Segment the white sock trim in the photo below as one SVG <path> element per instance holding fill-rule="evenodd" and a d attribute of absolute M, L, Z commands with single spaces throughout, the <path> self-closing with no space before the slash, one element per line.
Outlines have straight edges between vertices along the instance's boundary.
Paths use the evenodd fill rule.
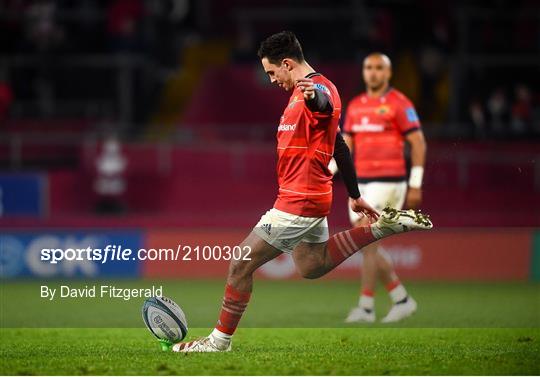
<path fill-rule="evenodd" d="M 227 334 L 215 328 L 214 329 L 210 335 L 210 336 L 221 341 L 225 341 L 229 342 L 231 340 L 232 336 L 232 335 Z"/>
<path fill-rule="evenodd" d="M 374 238 L 378 240 L 384 237 L 385 236 L 383 232 L 379 226 L 378 227 L 377 223 L 374 223 L 370 225 L 370 229 L 372 234 Z"/>
<path fill-rule="evenodd" d="M 374 306 L 374 297 L 363 295 L 361 295 L 359 301 L 359 307 L 363 308 L 364 309 L 373 310 Z"/>
<path fill-rule="evenodd" d="M 391 298 L 394 303 L 401 301 L 407 297 L 407 292 L 403 285 L 401 284 L 400 284 L 389 292 L 389 294 Z"/>

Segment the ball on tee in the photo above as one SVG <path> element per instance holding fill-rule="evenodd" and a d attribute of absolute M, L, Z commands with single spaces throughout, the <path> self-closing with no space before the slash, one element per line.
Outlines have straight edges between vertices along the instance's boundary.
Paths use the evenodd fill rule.
<path fill-rule="evenodd" d="M 142 310 L 142 317 L 147 327 L 158 339 L 174 343 L 176 343 L 184 339 L 187 334 L 188 328 L 187 321 L 184 313 L 178 305 L 172 299 L 165 297 L 153 297 L 145 300 Z"/>

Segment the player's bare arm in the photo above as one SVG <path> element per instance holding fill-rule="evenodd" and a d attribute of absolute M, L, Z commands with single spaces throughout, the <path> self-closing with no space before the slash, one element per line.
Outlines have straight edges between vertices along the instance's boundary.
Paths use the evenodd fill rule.
<path fill-rule="evenodd" d="M 417 130 L 406 135 L 406 139 L 411 147 L 411 176 L 409 182 L 409 187 L 407 192 L 406 203 L 406 208 L 417 208 L 422 203 L 422 192 L 421 188 L 423 171 L 425 164 L 425 158 L 427 146 L 422 130 Z"/>

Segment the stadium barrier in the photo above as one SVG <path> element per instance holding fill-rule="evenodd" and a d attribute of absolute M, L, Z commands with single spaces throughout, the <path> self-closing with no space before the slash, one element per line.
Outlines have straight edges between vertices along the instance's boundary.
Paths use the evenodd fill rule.
<path fill-rule="evenodd" d="M 34 216 L 39 217 L 46 216 L 48 199 L 47 197 L 47 174 L 35 173 L 2 173 L 0 176 L 0 217 L 7 216 Z"/>
<path fill-rule="evenodd" d="M 128 162 L 125 173 L 126 191 L 119 197 L 127 214 L 118 226 L 140 215 L 153 217 L 155 222 L 161 224 L 162 217 L 177 218 L 170 226 L 179 227 L 181 218 L 191 219 L 186 226 L 194 227 L 208 225 L 207 214 L 210 210 L 222 222 L 215 221 L 214 225 L 250 226 L 271 206 L 277 191 L 275 172 L 275 145 L 267 143 L 236 143 L 187 145 L 125 144 L 122 150 Z M 489 227 L 540 226 L 540 169 L 533 163 L 537 158 L 536 146 L 526 143 L 507 145 L 503 143 L 468 143 L 430 142 L 424 188 L 423 209 L 428 210 L 438 227 L 458 227 L 481 226 Z M 95 162 L 99 152 L 99 145 L 90 143 L 79 148 L 79 168 L 56 169 L 41 173 L 0 173 L 0 206 L 5 210 L 0 219 L 0 227 L 9 226 L 10 215 L 22 215 L 43 220 L 42 226 L 66 216 L 91 219 L 97 212 L 99 198 L 94 189 L 97 177 Z M 347 195 L 340 178 L 336 177 L 334 196 L 335 209 L 330 216 L 331 224 L 338 226 L 347 226 L 349 222 L 345 209 Z M 34 174 L 36 183 L 31 196 L 24 181 Z M 101 222 L 89 220 L 84 227 L 97 227 Z M 233 225 L 228 222 L 233 214 L 235 218 Z M 22 192 L 28 192 L 30 196 L 21 197 Z M 218 185 L 220 195 L 214 195 Z"/>
<path fill-rule="evenodd" d="M 381 241 L 379 245 L 390 255 L 394 262 L 399 275 L 406 279 L 431 280 L 479 280 L 528 280 L 533 253 L 531 249 L 533 229 L 500 229 L 445 229 L 422 233 L 410 233 Z M 200 230 L 195 233 L 183 229 L 179 231 L 171 230 L 162 230 L 149 231 L 147 237 L 147 248 L 176 248 L 179 242 L 192 247 L 234 244 L 241 241 L 246 234 L 245 230 L 224 231 Z M 229 262 L 223 261 L 192 260 L 175 263 L 165 261 L 148 261 L 143 266 L 143 276 L 153 278 L 217 278 L 225 276 Z M 290 256 L 283 255 L 261 267 L 257 272 L 259 277 L 269 279 L 300 279 Z M 355 279 L 360 277 L 361 253 L 357 253 L 338 267 L 325 278 L 329 279 Z"/>
<path fill-rule="evenodd" d="M 106 230 L 47 230 L 38 229 L 30 231 L 13 231 L 3 232 L 0 236 L 1 257 L 0 262 L 0 278 L 25 278 L 30 277 L 55 279 L 59 277 L 76 278 L 131 277 L 140 276 L 140 264 L 138 259 L 118 260 L 108 260 L 104 263 L 86 258 L 85 252 L 78 260 L 77 250 L 85 249 L 96 250 L 103 250 L 109 245 L 120 245 L 123 250 L 128 249 L 135 250 L 143 247 L 144 233 L 139 230 L 124 230 L 120 231 Z M 66 259 L 54 262 L 50 259 L 44 261 L 41 255 L 53 254 L 60 250 L 66 253 Z"/>
<path fill-rule="evenodd" d="M 0 245 L 2 257 L 0 261 L 0 278 L 75 278 L 138 277 L 161 279 L 225 278 L 228 266 L 226 246 L 232 249 L 240 243 L 246 234 L 246 228 L 224 229 L 201 228 L 197 229 L 179 228 L 175 229 L 160 229 L 106 230 L 98 229 L 54 230 L 40 229 L 3 232 L 0 236 Z M 409 233 L 381 241 L 380 245 L 394 261 L 398 274 L 405 279 L 419 280 L 470 281 L 507 281 L 540 280 L 540 230 L 517 228 L 499 228 L 495 229 L 441 229 L 423 233 Z M 260 279 L 300 279 L 291 257 L 284 254 L 260 268 L 257 273 Z M 52 263 L 50 258 L 43 260 L 43 250 L 92 249 L 105 250 L 109 244 L 108 258 L 104 264 L 101 260 L 59 260 Z M 357 253 L 329 274 L 325 279 L 359 279 L 362 260 L 361 253 Z M 112 261 L 113 245 L 118 252 L 128 249 L 132 251 L 128 258 Z M 142 255 L 136 253 L 143 249 Z"/>

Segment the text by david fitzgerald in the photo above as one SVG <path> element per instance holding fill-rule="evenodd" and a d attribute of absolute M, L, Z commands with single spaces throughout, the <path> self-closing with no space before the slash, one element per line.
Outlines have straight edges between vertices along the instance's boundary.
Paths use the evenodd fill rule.
<path fill-rule="evenodd" d="M 57 287 L 51 287 L 43 284 L 40 289 L 40 297 L 51 301 L 57 298 L 63 298 L 67 299 L 72 298 L 102 298 L 121 299 L 127 301 L 133 298 L 146 298 L 158 296 L 162 296 L 163 286 L 152 286 L 149 288 L 118 288 L 112 285 L 96 285 L 80 287 L 73 287 L 66 285 L 61 285 Z"/>

